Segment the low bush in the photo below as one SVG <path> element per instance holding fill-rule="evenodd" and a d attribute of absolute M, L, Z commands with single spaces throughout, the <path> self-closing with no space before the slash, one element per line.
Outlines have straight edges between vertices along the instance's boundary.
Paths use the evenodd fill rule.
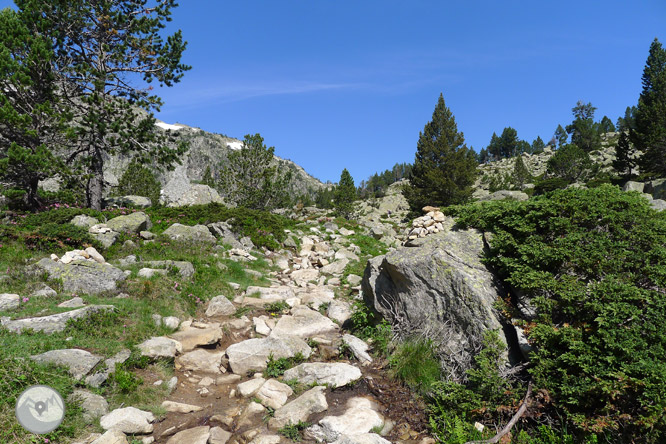
<path fill-rule="evenodd" d="M 560 189 L 566 188 L 570 183 L 569 181 L 563 178 L 557 177 L 553 177 L 555 178 L 544 179 L 537 181 L 534 188 L 533 195 L 542 195 L 548 192 Z"/>
<path fill-rule="evenodd" d="M 89 234 L 85 228 L 79 227 L 68 223 L 64 224 L 48 223 L 38 227 L 33 233 L 26 236 L 26 243 L 27 245 L 43 251 L 52 252 L 56 250 L 85 248 L 87 246 L 92 246 L 101 250 L 101 244 Z"/>

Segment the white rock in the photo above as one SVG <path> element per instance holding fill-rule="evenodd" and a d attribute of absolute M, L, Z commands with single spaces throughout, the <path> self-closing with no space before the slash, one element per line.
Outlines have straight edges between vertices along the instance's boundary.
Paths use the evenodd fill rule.
<path fill-rule="evenodd" d="M 167 412 L 184 413 L 188 413 L 195 412 L 203 410 L 203 407 L 187 404 L 171 401 L 164 401 L 161 405 Z"/>
<path fill-rule="evenodd" d="M 200 426 L 178 432 L 167 441 L 167 444 L 207 444 L 208 440 L 210 436 L 210 426 Z"/>
<path fill-rule="evenodd" d="M 152 423 L 155 419 L 154 415 L 150 412 L 143 411 L 133 407 L 127 407 L 114 410 L 100 419 L 100 424 L 103 429 L 108 430 L 115 429 L 127 434 L 145 434 L 150 433 L 154 430 Z"/>
<path fill-rule="evenodd" d="M 6 311 L 15 309 L 19 307 L 20 303 L 20 296 L 17 294 L 8 294 L 0 294 L 0 311 Z"/>
<path fill-rule="evenodd" d="M 174 339 L 181 343 L 184 352 L 189 351 L 201 346 L 217 344 L 223 336 L 222 329 L 218 326 L 219 324 L 208 325 L 204 324 L 205 328 L 187 327 L 183 328 L 181 325 L 181 330 L 170 335 Z"/>
<path fill-rule="evenodd" d="M 266 287 L 253 286 L 249 286 L 246 290 L 246 295 L 248 296 L 258 294 L 260 299 L 278 299 L 282 300 L 296 296 L 292 288 L 288 286 Z"/>
<path fill-rule="evenodd" d="M 281 440 L 280 436 L 278 435 L 260 435 L 255 437 L 251 440 L 249 444 L 279 444 Z"/>
<path fill-rule="evenodd" d="M 327 384 L 336 387 L 341 387 L 361 378 L 362 375 L 360 369 L 352 365 L 344 363 L 333 363 L 315 362 L 313 363 L 304 363 L 290 369 L 284 373 L 284 380 L 288 380 L 295 379 L 304 384 Z"/>
<path fill-rule="evenodd" d="M 124 433 L 118 430 L 109 430 L 93 441 L 92 440 L 91 444 L 128 444 L 127 438 Z"/>
<path fill-rule="evenodd" d="M 274 417 L 269 420 L 269 427 L 273 430 L 279 429 L 290 423 L 295 424 L 307 421 L 309 417 L 313 414 L 322 412 L 328 409 L 328 405 L 326 400 L 325 391 L 325 387 L 317 386 L 307 391 L 292 401 L 280 408 L 275 410 Z"/>
<path fill-rule="evenodd" d="M 180 321 L 177 317 L 173 316 L 169 316 L 162 319 L 162 324 L 167 327 L 172 329 L 176 329 L 180 326 Z"/>
<path fill-rule="evenodd" d="M 104 263 L 106 262 L 103 256 L 93 247 L 89 247 L 85 249 L 85 252 L 94 260 L 99 263 Z"/>
<path fill-rule="evenodd" d="M 278 336 L 273 333 L 269 337 L 249 339 L 232 345 L 227 348 L 226 353 L 229 359 L 229 364 L 233 372 L 240 375 L 245 375 L 251 370 L 256 370 L 263 371 L 266 367 L 269 355 L 273 354 L 274 359 L 294 357 L 299 351 L 307 359 L 311 353 L 311 349 L 304 340 L 296 336 L 290 335 L 284 335 Z"/>
<path fill-rule="evenodd" d="M 271 333 L 271 328 L 266 324 L 265 320 L 260 317 L 257 317 L 252 319 L 254 327 L 256 332 L 262 335 L 267 336 Z"/>
<path fill-rule="evenodd" d="M 384 425 L 384 418 L 378 411 L 376 404 L 367 398 L 359 397 L 349 399 L 347 403 L 347 409 L 342 416 L 325 416 L 319 423 L 323 430 L 329 443 L 338 439 L 343 435 L 357 435 L 367 433 L 374 428 L 382 428 Z"/>
<path fill-rule="evenodd" d="M 343 342 L 349 347 L 354 355 L 362 364 L 366 364 L 372 362 L 372 358 L 367 352 L 369 348 L 368 344 L 359 338 L 353 335 L 349 334 L 345 334 L 342 338 Z"/>
<path fill-rule="evenodd" d="M 326 266 L 321 268 L 321 273 L 326 274 L 338 274 L 342 273 L 348 264 L 349 260 L 345 258 L 331 263 Z"/>
<path fill-rule="evenodd" d="M 242 383 L 237 385 L 237 391 L 242 397 L 247 398 L 252 396 L 259 391 L 259 390 L 263 385 L 266 381 L 264 378 L 260 377 L 258 378 L 254 378 Z"/>
<path fill-rule="evenodd" d="M 179 342 L 173 339 L 165 337 L 154 337 L 145 341 L 137 346 L 141 351 L 142 356 L 147 356 L 151 358 L 172 358 L 183 351 L 182 346 Z"/>
<path fill-rule="evenodd" d="M 220 374 L 224 372 L 221 367 L 222 358 L 224 357 L 224 351 L 212 352 L 202 349 L 196 349 L 196 350 L 186 353 L 177 358 L 175 364 L 177 370 L 200 372 L 215 374 Z"/>
<path fill-rule="evenodd" d="M 210 429 L 210 434 L 208 444 L 225 444 L 228 442 L 232 435 L 231 433 L 225 430 L 220 427 L 214 427 Z"/>
<path fill-rule="evenodd" d="M 305 286 L 308 282 L 312 281 L 316 281 L 319 277 L 319 271 L 316 269 L 309 268 L 307 269 L 295 270 L 290 275 L 295 284 L 299 286 Z"/>
<path fill-rule="evenodd" d="M 225 295 L 220 295 L 213 298 L 209 301 L 208 307 L 206 311 L 206 316 L 210 317 L 219 316 L 226 316 L 234 314 L 236 311 L 236 309 L 232 302 L 227 299 Z"/>
<path fill-rule="evenodd" d="M 338 331 L 339 327 L 327 317 L 315 311 L 303 306 L 292 308 L 292 315 L 282 316 L 273 330 L 273 333 L 277 335 L 287 334 L 294 335 L 304 338 L 330 333 L 334 333 Z"/>
<path fill-rule="evenodd" d="M 162 269 L 143 268 L 139 270 L 138 275 L 140 277 L 148 279 L 156 275 L 163 275 L 163 276 L 167 275 L 167 270 L 163 269 Z"/>
<path fill-rule="evenodd" d="M 277 409 L 283 406 L 287 401 L 289 397 L 293 394 L 293 390 L 289 386 L 274 379 L 270 379 L 264 383 L 256 393 L 257 398 L 259 398 L 264 406 L 274 408 L 272 409 Z"/>
<path fill-rule="evenodd" d="M 333 300 L 329 306 L 327 310 L 327 316 L 331 319 L 337 322 L 341 325 L 351 318 L 353 312 L 351 306 L 348 302 L 339 300 Z"/>

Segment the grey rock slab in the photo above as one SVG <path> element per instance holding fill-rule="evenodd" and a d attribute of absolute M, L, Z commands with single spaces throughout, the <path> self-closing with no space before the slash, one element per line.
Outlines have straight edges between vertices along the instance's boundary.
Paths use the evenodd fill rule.
<path fill-rule="evenodd" d="M 266 380 L 260 377 L 258 378 L 254 378 L 242 383 L 238 384 L 237 391 L 242 397 L 247 398 L 252 396 L 259 391 L 260 388 L 265 384 Z"/>
<path fill-rule="evenodd" d="M 317 335 L 323 335 L 329 333 L 334 333 L 338 331 L 339 327 L 327 317 L 318 312 L 302 306 L 296 306 L 291 311 L 291 315 L 282 316 L 276 325 L 273 329 L 273 333 L 277 335 L 286 334 L 295 335 L 304 338 L 308 338 Z"/>
<path fill-rule="evenodd" d="M 319 277 L 319 270 L 310 268 L 306 269 L 302 269 L 293 271 L 290 276 L 296 285 L 303 286 L 307 285 L 307 283 L 313 281 L 317 281 Z"/>
<path fill-rule="evenodd" d="M 150 412 L 140 410 L 134 407 L 127 407 L 114 410 L 101 418 L 99 423 L 104 430 L 118 430 L 128 434 L 147 434 L 152 432 L 155 419 L 154 415 Z"/>
<path fill-rule="evenodd" d="M 495 308 L 496 300 L 507 292 L 502 283 L 481 261 L 484 249 L 483 235 L 478 231 L 472 229 L 441 232 L 411 241 L 413 246 L 400 248 L 369 260 L 365 270 L 362 291 L 364 302 L 386 319 L 413 333 L 428 331 L 432 340 L 445 349 L 453 361 L 450 370 L 467 368 L 476 352 L 477 340 L 488 330 L 502 330 L 501 316 Z M 507 339 L 500 332 L 500 337 L 506 345 Z"/>
<path fill-rule="evenodd" d="M 44 287 L 31 293 L 30 297 L 53 297 L 57 296 L 57 292 L 53 289 L 50 287 L 45 285 Z"/>
<path fill-rule="evenodd" d="M 356 275 L 351 274 L 347 276 L 347 281 L 351 286 L 355 286 L 359 285 L 362 281 L 362 277 Z"/>
<path fill-rule="evenodd" d="M 349 263 L 349 259 L 343 258 L 329 264 L 321 268 L 320 273 L 330 275 L 337 274 L 341 274 Z"/>
<path fill-rule="evenodd" d="M 173 339 L 165 337 L 153 337 L 136 346 L 141 350 L 142 356 L 147 356 L 154 359 L 157 358 L 173 358 L 178 354 L 182 353 L 183 351 L 182 345 L 177 341 Z"/>
<path fill-rule="evenodd" d="M 233 248 L 243 249 L 244 245 L 239 242 L 236 235 L 231 228 L 230 225 L 225 222 L 217 222 L 206 225 L 213 236 L 222 239 L 222 242 L 229 245 Z"/>
<path fill-rule="evenodd" d="M 202 349 L 197 349 L 182 355 L 177 358 L 175 364 L 177 370 L 200 372 L 214 374 L 219 374 L 223 373 L 221 366 L 224 355 L 224 351 L 212 352 Z"/>
<path fill-rule="evenodd" d="M 89 423 L 98 418 L 108 413 L 108 403 L 104 397 L 82 389 L 75 389 L 71 395 L 67 399 L 68 402 L 79 402 L 84 412 L 83 415 L 84 420 Z"/>
<path fill-rule="evenodd" d="M 255 437 L 251 440 L 249 444 L 279 444 L 281 441 L 281 437 L 278 435 L 260 435 Z"/>
<path fill-rule="evenodd" d="M 93 305 L 57 314 L 39 317 L 14 320 L 10 320 L 2 323 L 3 326 L 12 332 L 19 333 L 26 329 L 30 329 L 48 334 L 56 332 L 62 331 L 66 328 L 67 322 L 71 319 L 77 319 L 88 316 L 93 313 L 100 311 L 107 311 L 114 310 L 114 306 L 108 305 Z"/>
<path fill-rule="evenodd" d="M 118 430 L 107 430 L 104 434 L 100 436 L 89 444 L 129 444 L 126 435 L 122 432 Z"/>
<path fill-rule="evenodd" d="M 65 308 L 78 308 L 84 306 L 85 304 L 82 298 L 80 297 L 75 297 L 71 299 L 58 304 L 58 307 Z"/>
<path fill-rule="evenodd" d="M 351 350 L 354 355 L 362 364 L 366 364 L 372 362 L 372 357 L 366 352 L 369 350 L 369 346 L 366 342 L 359 338 L 353 335 L 349 334 L 345 334 L 342 338 L 343 343 L 347 345 Z"/>
<path fill-rule="evenodd" d="M 311 307 L 317 311 L 322 304 L 329 304 L 335 299 L 335 293 L 330 289 L 326 287 L 317 287 L 315 288 L 298 289 L 297 296 L 301 299 L 301 303 Z"/>
<path fill-rule="evenodd" d="M 188 226 L 177 223 L 175 223 L 164 231 L 163 235 L 176 242 L 195 244 L 202 244 L 215 245 L 217 242 L 216 238 L 212 235 L 206 226 L 202 225 Z"/>
<path fill-rule="evenodd" d="M 69 372 L 75 379 L 79 380 L 90 372 L 102 359 L 102 357 L 83 350 L 75 349 L 64 349 L 60 350 L 53 350 L 40 354 L 31 356 L 31 359 L 42 364 L 54 364 L 60 366 L 68 367 Z"/>
<path fill-rule="evenodd" d="M 304 340 L 297 336 L 289 335 L 282 335 L 278 336 L 273 333 L 269 336 L 265 338 L 255 338 L 246 340 L 232 345 L 227 348 L 226 353 L 229 359 L 229 364 L 233 372 L 240 375 L 246 375 L 250 370 L 263 371 L 266 367 L 269 355 L 273 355 L 274 359 L 294 357 L 299 351 L 307 359 L 311 353 L 311 349 Z"/>
<path fill-rule="evenodd" d="M 364 434 L 346 435 L 342 435 L 334 442 L 337 444 L 390 444 L 392 443 L 381 436 L 375 433 L 362 433 Z"/>
<path fill-rule="evenodd" d="M 249 286 L 246 290 L 246 295 L 251 295 L 259 293 L 259 299 L 278 299 L 283 300 L 294 297 L 295 295 L 293 288 L 288 286 L 269 287 Z"/>
<path fill-rule="evenodd" d="M 97 241 L 99 241 L 104 248 L 108 248 L 112 246 L 116 241 L 120 235 L 120 233 L 113 231 L 109 231 L 109 232 L 94 234 L 93 235 Z"/>
<path fill-rule="evenodd" d="M 0 294 L 0 311 L 6 311 L 13 310 L 19 307 L 20 303 L 20 296 L 17 294 L 10 294 L 4 293 L 6 294 Z"/>
<path fill-rule="evenodd" d="M 183 328 L 169 336 L 181 343 L 184 352 L 190 351 L 199 346 L 212 345 L 219 342 L 223 335 L 222 329 L 217 326 L 213 326 L 206 328 L 199 328 L 189 327 Z"/>
<path fill-rule="evenodd" d="M 107 263 L 99 263 L 94 261 L 82 260 L 77 260 L 67 264 L 60 262 L 56 262 L 48 258 L 45 258 L 34 264 L 28 267 L 28 273 L 38 274 L 47 273 L 50 280 L 60 279 L 62 281 L 64 290 L 70 292 L 88 294 L 92 295 L 107 292 L 117 291 L 117 284 L 125 280 L 126 276 L 123 271 Z"/>
<path fill-rule="evenodd" d="M 156 275 L 166 276 L 168 272 L 167 270 L 163 269 L 142 268 L 138 272 L 138 276 L 144 278 L 149 279 Z"/>
<path fill-rule="evenodd" d="M 336 387 L 341 387 L 346 385 L 361 378 L 362 374 L 359 368 L 346 363 L 336 363 L 314 362 L 312 363 L 304 363 L 287 370 L 283 375 L 284 380 L 288 380 L 295 379 L 304 384 L 327 384 Z"/>
<path fill-rule="evenodd" d="M 207 309 L 205 313 L 207 317 L 222 316 L 228 316 L 234 314 L 236 311 L 236 309 L 232 302 L 227 299 L 225 295 L 220 295 L 213 298 L 209 301 Z"/>
<path fill-rule="evenodd" d="M 325 387 L 317 386 L 307 391 L 274 412 L 274 417 L 269 420 L 269 428 L 273 430 L 279 429 L 290 423 L 295 424 L 301 421 L 306 422 L 311 415 L 322 412 L 328 409 L 328 405 L 325 394 Z"/>
<path fill-rule="evenodd" d="M 121 233 L 125 232 L 128 233 L 137 233 L 151 228 L 152 226 L 149 216 L 142 212 L 135 212 L 127 215 L 118 216 L 108 221 L 106 224 L 111 230 Z"/>
<path fill-rule="evenodd" d="M 666 201 L 661 199 L 655 199 L 651 201 L 650 202 L 650 206 L 657 211 L 662 211 L 666 209 Z"/>

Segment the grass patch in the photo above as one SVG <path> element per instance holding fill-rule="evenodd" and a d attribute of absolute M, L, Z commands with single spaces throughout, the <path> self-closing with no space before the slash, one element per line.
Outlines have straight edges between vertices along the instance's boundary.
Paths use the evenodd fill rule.
<path fill-rule="evenodd" d="M 302 353 L 298 352 L 294 357 L 288 358 L 282 358 L 274 359 L 273 354 L 269 355 L 269 359 L 267 363 L 267 367 L 263 374 L 267 378 L 276 378 L 284 374 L 285 371 L 305 361 L 305 358 Z"/>
<path fill-rule="evenodd" d="M 412 390 L 422 394 L 428 393 L 432 384 L 440 379 L 441 375 L 440 366 L 431 341 L 420 339 L 410 339 L 398 344 L 391 354 L 389 361 L 392 376 L 402 381 L 409 386 Z"/>
<path fill-rule="evenodd" d="M 311 425 L 310 423 L 300 421 L 296 424 L 290 423 L 279 429 L 278 432 L 281 435 L 286 437 L 294 442 L 301 442 L 303 438 L 302 435 L 302 431 Z"/>

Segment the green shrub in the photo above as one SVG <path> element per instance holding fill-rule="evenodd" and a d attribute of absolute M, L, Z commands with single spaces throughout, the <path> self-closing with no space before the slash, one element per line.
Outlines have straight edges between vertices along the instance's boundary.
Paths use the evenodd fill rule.
<path fill-rule="evenodd" d="M 553 176 L 562 178 L 572 183 L 580 180 L 584 180 L 592 174 L 593 163 L 587 152 L 573 144 L 567 144 L 556 151 L 554 155 L 547 161 L 547 172 Z"/>
<path fill-rule="evenodd" d="M 282 358 L 274 359 L 272 354 L 269 355 L 269 359 L 267 363 L 267 367 L 263 374 L 267 378 L 276 378 L 282 375 L 288 369 L 305 361 L 305 357 L 299 351 L 294 357 L 288 358 Z"/>
<path fill-rule="evenodd" d="M 38 227 L 33 234 L 26 237 L 26 244 L 37 249 L 45 251 L 50 251 L 74 248 L 83 248 L 86 246 L 93 246 L 101 250 L 101 245 L 96 239 L 92 238 L 86 229 L 68 223 L 61 225 L 53 223 L 48 223 Z"/>
<path fill-rule="evenodd" d="M 535 349 L 531 357 L 531 372 L 537 387 L 547 391 L 555 408 L 569 421 L 577 432 L 590 436 L 595 433 L 608 433 L 617 442 L 661 442 L 666 435 L 666 337 L 663 330 L 666 308 L 666 216 L 651 209 L 647 201 L 634 193 L 625 193 L 615 186 L 603 185 L 597 188 L 561 190 L 523 202 L 494 202 L 457 208 L 458 224 L 495 232 L 486 262 L 537 308 L 537 317 L 525 330 Z"/>
<path fill-rule="evenodd" d="M 563 178 L 557 177 L 553 178 L 538 180 L 535 184 L 533 195 L 542 195 L 548 192 L 565 188 L 571 183 Z"/>
<path fill-rule="evenodd" d="M 299 421 L 296 425 L 290 422 L 286 425 L 278 430 L 278 433 L 295 442 L 302 442 L 302 436 L 301 432 L 305 429 L 310 426 L 310 423 L 306 422 Z"/>

